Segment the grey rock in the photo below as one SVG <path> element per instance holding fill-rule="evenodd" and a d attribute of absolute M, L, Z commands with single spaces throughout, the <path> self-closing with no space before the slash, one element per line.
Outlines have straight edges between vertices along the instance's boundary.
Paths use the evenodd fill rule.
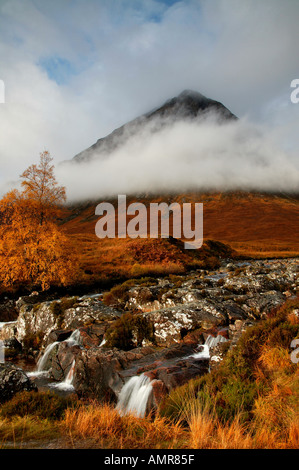
<path fill-rule="evenodd" d="M 5 363 L 0 365 L 0 403 L 3 403 L 11 399 L 16 393 L 24 391 L 37 391 L 36 387 L 30 380 L 23 370 L 11 364 Z"/>

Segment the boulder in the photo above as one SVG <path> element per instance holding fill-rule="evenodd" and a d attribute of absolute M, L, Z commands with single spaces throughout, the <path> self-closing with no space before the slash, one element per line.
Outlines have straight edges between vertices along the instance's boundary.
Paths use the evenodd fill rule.
<path fill-rule="evenodd" d="M 52 302 L 46 302 L 39 304 L 26 303 L 21 297 L 17 303 L 19 310 L 19 314 L 16 325 L 17 330 L 16 335 L 17 339 L 22 343 L 26 337 L 41 334 L 46 338 L 53 329 L 58 329 L 59 325 L 59 318 L 54 313 L 51 307 Z"/>
<path fill-rule="evenodd" d="M 77 354 L 74 372 L 74 379 L 73 384 L 79 396 L 96 398 L 101 401 L 108 401 L 115 402 L 125 381 L 121 373 L 132 364 L 132 362 L 139 360 L 154 352 L 154 349 L 149 347 L 143 347 L 128 351 L 123 351 L 115 348 L 111 349 L 101 348 L 91 348 L 87 350 L 83 349 Z"/>
<path fill-rule="evenodd" d="M 63 381 L 67 376 L 77 355 L 81 349 L 79 345 L 74 345 L 66 341 L 63 341 L 57 345 L 56 353 L 52 355 L 50 365 L 49 372 L 49 376 L 57 381 Z"/>
<path fill-rule="evenodd" d="M 158 408 L 158 407 L 163 400 L 167 395 L 168 394 L 168 390 L 166 386 L 163 382 L 164 381 L 157 379 L 155 379 L 151 381 L 151 385 L 153 390 L 151 399 L 152 401 L 150 404 L 150 408 Z"/>
<path fill-rule="evenodd" d="M 227 317 L 225 310 L 220 304 L 204 299 L 196 303 L 184 304 L 171 308 L 167 308 L 155 311 L 145 314 L 154 325 L 154 334 L 157 345 L 162 346 L 168 346 L 174 343 L 179 343 L 183 338 L 187 332 L 199 328 L 207 329 L 217 325 L 225 324 Z"/>
<path fill-rule="evenodd" d="M 74 306 L 64 309 L 58 309 L 60 301 L 49 301 L 32 304 L 32 298 L 29 303 L 27 297 L 18 299 L 16 304 L 19 310 L 19 315 L 16 324 L 16 337 L 22 343 L 27 336 L 43 335 L 44 339 L 44 344 L 48 344 L 53 339 L 49 337 L 52 331 L 56 330 L 58 334 L 64 335 L 69 333 L 64 333 L 60 330 L 72 330 L 90 323 L 116 320 L 121 314 L 120 312 L 110 307 L 108 307 L 99 300 L 95 298 L 85 298 L 81 300 L 76 297 L 69 298 L 70 302 L 73 299 Z"/>
<path fill-rule="evenodd" d="M 5 300 L 0 303 L 0 322 L 10 322 L 16 320 L 18 315 L 18 312 L 15 305 L 14 301 L 6 298 Z"/>
<path fill-rule="evenodd" d="M 4 403 L 6 401 L 11 399 L 16 393 L 24 391 L 35 391 L 38 389 L 36 387 L 30 380 L 23 370 L 19 368 L 12 364 L 5 363 L 0 365 L 0 403 Z"/>
<path fill-rule="evenodd" d="M 17 332 L 16 321 L 11 321 L 7 322 L 3 322 L 0 328 L 0 340 L 7 340 L 16 336 Z"/>
<path fill-rule="evenodd" d="M 254 318 L 262 318 L 266 316 L 269 312 L 283 303 L 287 299 L 281 292 L 277 291 L 268 291 L 266 292 L 258 293 L 248 298 L 246 302 L 247 310 L 247 317 Z"/>
<path fill-rule="evenodd" d="M 96 322 L 100 322 L 111 321 L 115 320 L 121 316 L 122 312 L 119 311 L 109 306 L 107 306 L 101 301 L 97 299 L 89 298 L 85 298 L 77 303 L 76 307 L 71 308 L 67 309 L 64 313 L 64 317 L 63 322 L 65 328 L 70 328 L 75 329 L 82 326 Z"/>

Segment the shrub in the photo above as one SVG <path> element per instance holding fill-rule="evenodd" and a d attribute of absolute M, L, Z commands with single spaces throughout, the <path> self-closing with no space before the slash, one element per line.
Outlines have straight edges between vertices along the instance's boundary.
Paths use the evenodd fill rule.
<path fill-rule="evenodd" d="M 31 349 L 35 350 L 39 350 L 42 344 L 44 336 L 44 331 L 40 331 L 34 334 L 30 333 L 27 332 L 22 342 L 23 342 L 23 346 L 25 351 L 27 351 Z"/>
<path fill-rule="evenodd" d="M 61 327 L 63 322 L 63 317 L 65 310 L 69 309 L 74 307 L 78 299 L 78 297 L 65 297 L 58 301 L 54 301 L 52 302 L 50 307 L 51 311 L 58 320 L 58 327 Z"/>
<path fill-rule="evenodd" d="M 147 287 L 157 284 L 157 279 L 150 277 L 143 277 L 139 279 L 130 279 L 126 281 L 119 285 L 114 286 L 110 291 L 105 293 L 103 297 L 103 302 L 107 305 L 112 305 L 119 306 L 123 308 L 129 299 L 129 291 L 132 287 L 137 286 Z"/>
<path fill-rule="evenodd" d="M 110 347 L 116 347 L 123 350 L 129 350 L 135 347 L 142 346 L 142 342 L 146 339 L 154 343 L 154 331 L 152 323 L 146 318 L 143 315 L 139 314 L 126 313 L 116 320 L 106 332 L 106 342 L 105 346 Z"/>
<path fill-rule="evenodd" d="M 76 407 L 78 403 L 76 398 L 72 396 L 68 397 L 62 397 L 52 392 L 19 392 L 11 400 L 2 405 L 0 412 L 1 416 L 6 418 L 10 418 L 16 415 L 22 417 L 29 415 L 32 415 L 41 418 L 53 420 L 59 419 L 63 417 L 66 409 Z"/>

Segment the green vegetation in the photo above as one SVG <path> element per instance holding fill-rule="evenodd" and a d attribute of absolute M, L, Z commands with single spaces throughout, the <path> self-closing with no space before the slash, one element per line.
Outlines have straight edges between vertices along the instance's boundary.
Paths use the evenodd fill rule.
<path fill-rule="evenodd" d="M 129 350 L 133 348 L 142 346 L 143 341 L 147 340 L 154 343 L 154 329 L 152 323 L 146 318 L 143 315 L 139 314 L 126 313 L 116 320 L 106 332 L 106 342 L 105 346 L 110 347 L 116 347 L 123 350 Z"/>
<path fill-rule="evenodd" d="M 14 416 L 24 417 L 29 415 L 33 417 L 51 420 L 55 420 L 60 419 L 64 416 L 65 410 L 78 406 L 78 402 L 75 396 L 65 397 L 59 396 L 53 392 L 19 392 L 9 401 L 1 406 L 0 415 L 3 418 L 11 418 Z"/>
<path fill-rule="evenodd" d="M 197 401 L 201 403 L 223 423 L 232 422 L 238 414 L 242 422 L 248 422 L 255 417 L 257 401 L 265 399 L 272 393 L 274 388 L 281 386 L 283 395 L 286 391 L 284 387 L 288 388 L 290 407 L 295 394 L 295 386 L 299 381 L 297 364 L 292 363 L 290 359 L 290 344 L 293 339 L 299 337 L 299 319 L 291 312 L 299 306 L 299 300 L 290 300 L 280 308 L 269 315 L 267 319 L 262 321 L 250 328 L 244 333 L 236 346 L 229 351 L 220 366 L 200 378 L 192 380 L 187 384 L 172 391 L 162 405 L 160 411 L 161 415 L 176 420 L 180 420 L 186 407 Z"/>
<path fill-rule="evenodd" d="M 108 305 L 112 305 L 124 308 L 126 303 L 129 299 L 129 290 L 135 286 L 139 286 L 146 287 L 155 285 L 158 283 L 157 279 L 150 277 L 143 277 L 139 279 L 130 279 L 122 283 L 111 288 L 110 291 L 105 293 L 103 297 L 103 301 Z"/>
<path fill-rule="evenodd" d="M 58 328 L 62 327 L 63 321 L 63 316 L 66 309 L 72 308 L 76 305 L 78 298 L 79 297 L 64 297 L 59 301 L 55 301 L 51 303 L 51 311 L 58 320 Z"/>

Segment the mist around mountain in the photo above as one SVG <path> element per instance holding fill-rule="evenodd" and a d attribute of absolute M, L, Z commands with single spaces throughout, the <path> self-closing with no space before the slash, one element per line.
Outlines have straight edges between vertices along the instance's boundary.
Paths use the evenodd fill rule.
<path fill-rule="evenodd" d="M 69 201 L 78 201 L 108 197 L 113 197 L 118 194 L 179 193 L 190 191 L 232 191 L 236 190 L 249 191 L 285 192 L 293 193 L 299 190 L 299 172 L 297 156 L 279 147 L 272 132 L 255 125 L 244 118 L 239 119 L 226 107 L 221 103 L 190 90 L 186 90 L 176 97 L 167 101 L 161 106 L 125 124 L 78 154 L 74 158 L 59 165 L 57 171 L 59 181 L 67 187 Z"/>
<path fill-rule="evenodd" d="M 197 92 L 190 90 L 185 90 L 179 95 L 167 101 L 161 106 L 139 117 L 115 130 L 107 136 L 99 139 L 95 144 L 75 156 L 73 160 L 80 163 L 94 158 L 104 157 L 126 143 L 128 139 L 132 136 L 142 132 L 143 128 L 150 127 L 152 134 L 179 121 L 189 121 L 202 119 L 206 117 L 209 113 L 213 113 L 218 116 L 219 122 L 231 119 L 237 119 L 222 103 L 212 100 Z"/>

